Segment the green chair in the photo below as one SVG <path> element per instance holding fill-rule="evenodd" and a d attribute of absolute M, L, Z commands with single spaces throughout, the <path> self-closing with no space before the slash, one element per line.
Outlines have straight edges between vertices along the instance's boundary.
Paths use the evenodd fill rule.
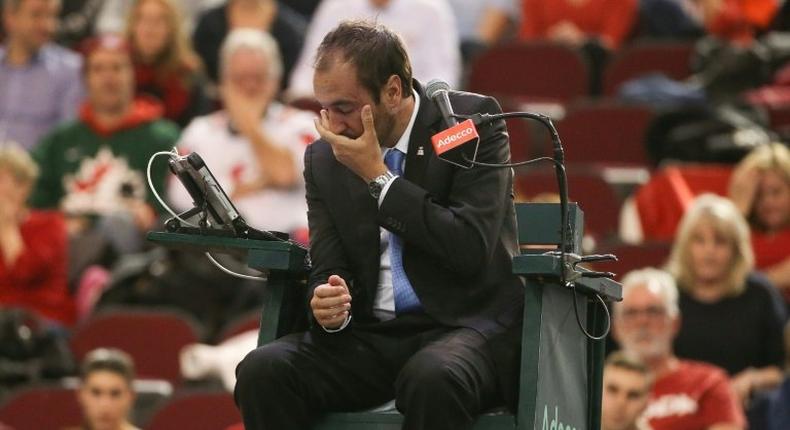
<path fill-rule="evenodd" d="M 576 273 L 571 266 L 561 264 L 559 256 L 544 252 L 557 249 L 560 242 L 559 220 L 560 209 L 558 204 L 517 204 L 519 242 L 524 252 L 513 260 L 513 273 L 523 276 L 526 282 L 518 411 L 514 414 L 498 411 L 481 415 L 474 426 L 474 430 L 531 429 L 562 430 L 599 430 L 602 374 L 604 347 L 603 341 L 593 341 L 582 332 L 579 323 L 590 333 L 600 334 L 608 324 L 603 302 L 622 299 L 620 285 L 606 278 L 589 278 L 582 276 L 575 280 L 575 291 L 560 284 L 560 275 L 564 269 L 572 278 L 586 271 L 580 267 Z M 156 232 L 149 234 L 149 239 L 164 245 L 233 253 L 244 256 L 250 267 L 268 272 L 258 344 L 265 344 L 299 326 L 297 312 L 289 311 L 304 294 L 293 292 L 304 286 L 304 250 L 286 243 Z M 328 414 L 315 426 L 314 430 L 400 430 L 403 417 L 395 409 L 379 410 Z M 571 253 L 580 255 L 583 232 L 583 213 L 574 203 L 569 208 L 569 235 L 572 239 Z"/>

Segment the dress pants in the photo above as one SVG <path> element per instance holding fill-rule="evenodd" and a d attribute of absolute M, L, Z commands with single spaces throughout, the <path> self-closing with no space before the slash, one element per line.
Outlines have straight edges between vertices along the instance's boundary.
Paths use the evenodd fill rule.
<path fill-rule="evenodd" d="M 320 329 L 288 335 L 251 352 L 238 366 L 235 399 L 241 410 L 246 430 L 275 430 L 308 429 L 323 413 L 365 410 L 378 406 L 395 398 L 397 409 L 405 416 L 403 429 L 459 430 L 471 428 L 480 413 L 503 402 L 498 385 L 494 359 L 488 339 L 473 329 L 442 327 L 424 315 L 406 315 L 392 320 L 366 325 L 351 325 L 339 333 L 327 333 Z"/>

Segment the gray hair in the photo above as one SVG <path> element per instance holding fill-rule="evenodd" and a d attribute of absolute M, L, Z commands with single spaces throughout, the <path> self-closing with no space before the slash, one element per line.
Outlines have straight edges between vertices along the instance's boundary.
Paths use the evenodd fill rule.
<path fill-rule="evenodd" d="M 630 291 L 636 288 L 646 288 L 661 298 L 667 310 L 668 315 L 673 318 L 679 314 L 678 297 L 678 289 L 674 277 L 668 272 L 651 267 L 630 271 L 622 278 L 622 295 L 624 299 Z M 615 312 L 617 312 L 621 305 L 620 303 L 615 303 Z"/>
<path fill-rule="evenodd" d="M 277 42 L 269 33 L 259 30 L 248 28 L 239 28 L 231 31 L 224 40 L 220 52 L 220 73 L 223 74 L 228 66 L 230 57 L 234 54 L 242 50 L 249 50 L 257 53 L 261 55 L 266 59 L 269 66 L 269 78 L 278 80 L 281 79 L 283 72 L 283 66 L 279 48 Z"/>

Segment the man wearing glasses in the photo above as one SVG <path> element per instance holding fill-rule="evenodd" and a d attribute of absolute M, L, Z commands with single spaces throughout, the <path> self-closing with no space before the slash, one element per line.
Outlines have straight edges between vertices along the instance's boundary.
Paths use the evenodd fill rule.
<path fill-rule="evenodd" d="M 734 430 L 746 428 L 743 412 L 730 385 L 729 379 L 723 370 L 710 364 L 680 359 L 674 355 L 672 343 L 680 327 L 680 319 L 677 288 L 674 279 L 668 273 L 652 268 L 647 268 L 628 273 L 623 279 L 623 301 L 614 306 L 613 334 L 623 350 L 640 358 L 652 371 L 656 378 L 649 403 L 644 416 L 653 430 L 690 429 Z"/>

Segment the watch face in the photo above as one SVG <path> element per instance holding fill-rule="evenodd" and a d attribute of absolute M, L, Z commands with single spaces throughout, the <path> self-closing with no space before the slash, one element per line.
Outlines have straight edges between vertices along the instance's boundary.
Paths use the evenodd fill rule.
<path fill-rule="evenodd" d="M 381 193 L 382 189 L 382 186 L 376 179 L 368 184 L 369 192 L 374 198 L 378 199 Z"/>

